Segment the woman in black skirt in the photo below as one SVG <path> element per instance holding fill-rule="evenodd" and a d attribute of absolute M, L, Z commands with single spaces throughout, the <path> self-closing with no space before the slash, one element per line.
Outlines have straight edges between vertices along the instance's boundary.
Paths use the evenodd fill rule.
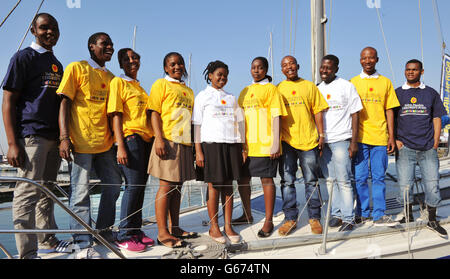
<path fill-rule="evenodd" d="M 244 119 L 235 97 L 222 89 L 226 84 L 229 71 L 227 65 L 220 61 L 215 61 L 208 64 L 204 72 L 208 86 L 196 96 L 194 104 L 193 117 L 195 147 L 196 151 L 196 163 L 198 167 L 203 168 L 204 181 L 208 183 L 208 197 L 207 204 L 211 227 L 208 233 L 212 239 L 222 244 L 226 243 L 226 237 L 233 243 L 238 243 L 241 239 L 240 235 L 234 231 L 231 224 L 233 207 L 233 193 L 232 180 L 239 180 L 242 175 L 243 163 L 242 145 L 245 129 L 243 129 Z M 219 194 L 220 194 L 223 208 L 225 237 L 220 230 L 218 222 L 218 214 Z"/>

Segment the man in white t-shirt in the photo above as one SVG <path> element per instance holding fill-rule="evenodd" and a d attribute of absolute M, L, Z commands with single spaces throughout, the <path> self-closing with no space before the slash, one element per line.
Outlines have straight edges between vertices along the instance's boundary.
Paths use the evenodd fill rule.
<path fill-rule="evenodd" d="M 351 184 L 352 168 L 352 158 L 356 155 L 358 148 L 357 142 L 358 130 L 358 113 L 363 107 L 359 96 L 353 84 L 348 81 L 335 76 L 338 71 L 339 59 L 333 55 L 327 55 L 322 60 L 320 71 L 322 81 L 318 87 L 320 91 L 328 103 L 329 108 L 323 115 L 325 138 L 325 143 L 323 147 L 323 154 L 320 159 L 320 163 L 323 174 L 327 181 L 328 192 L 333 187 L 332 205 L 331 218 L 329 224 L 332 227 L 340 227 L 338 231 L 348 231 L 353 229 L 354 220 L 353 197 L 353 189 Z"/>

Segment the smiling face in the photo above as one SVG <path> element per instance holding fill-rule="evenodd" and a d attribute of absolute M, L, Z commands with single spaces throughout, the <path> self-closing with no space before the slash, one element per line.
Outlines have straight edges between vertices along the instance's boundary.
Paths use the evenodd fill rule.
<path fill-rule="evenodd" d="M 328 84 L 332 82 L 336 77 L 336 73 L 338 69 L 336 66 L 334 61 L 326 59 L 324 59 L 319 70 L 321 77 L 324 82 Z"/>
<path fill-rule="evenodd" d="M 263 62 L 259 59 L 257 59 L 253 61 L 251 65 L 251 74 L 255 82 L 258 82 L 264 79 L 266 76 L 268 70 L 267 67 L 265 67 Z"/>
<path fill-rule="evenodd" d="M 422 75 L 424 71 L 421 67 L 419 63 L 408 63 L 405 68 L 405 76 L 407 80 L 408 84 L 415 84 L 420 83 L 421 75 Z"/>
<path fill-rule="evenodd" d="M 364 49 L 361 53 L 360 58 L 360 62 L 364 72 L 369 75 L 375 74 L 376 70 L 376 64 L 378 63 L 379 59 L 377 55 L 377 51 L 374 49 L 369 47 Z"/>
<path fill-rule="evenodd" d="M 166 61 L 164 67 L 164 71 L 172 78 L 181 81 L 183 76 L 186 72 L 184 63 L 180 56 L 175 54 L 170 56 L 169 56 Z"/>
<path fill-rule="evenodd" d="M 213 73 L 209 73 L 208 76 L 208 77 L 211 82 L 211 86 L 216 89 L 220 89 L 224 87 L 226 85 L 228 78 L 228 70 L 224 68 L 217 68 Z"/>
<path fill-rule="evenodd" d="M 59 29 L 57 21 L 53 18 L 47 15 L 41 15 L 36 20 L 31 29 L 31 33 L 35 36 L 36 42 L 38 44 L 46 49 L 51 51 L 56 44 L 59 38 L 60 32 L 59 34 Z"/>
<path fill-rule="evenodd" d="M 126 75 L 134 79 L 138 78 L 137 77 L 137 74 L 140 67 L 140 59 L 138 55 L 133 51 L 132 50 L 128 50 L 125 55 L 121 58 L 121 67 L 124 71 Z"/>
<path fill-rule="evenodd" d="M 89 44 L 89 49 L 91 54 L 91 58 L 96 61 L 99 65 L 103 67 L 105 64 L 105 62 L 110 61 L 114 52 L 113 43 L 110 37 L 106 35 L 100 35 L 97 39 L 95 44 L 93 43 Z"/>
<path fill-rule="evenodd" d="M 282 59 L 281 63 L 281 67 L 282 73 L 287 77 L 285 78 L 289 81 L 294 81 L 298 79 L 298 74 L 299 66 L 296 59 L 291 56 L 287 56 Z"/>

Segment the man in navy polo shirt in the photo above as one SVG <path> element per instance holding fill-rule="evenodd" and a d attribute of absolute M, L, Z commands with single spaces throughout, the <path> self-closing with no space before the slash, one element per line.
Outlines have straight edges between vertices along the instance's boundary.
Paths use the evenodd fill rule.
<path fill-rule="evenodd" d="M 33 21 L 31 31 L 35 39 L 31 46 L 19 51 L 12 57 L 2 86 L 4 91 L 2 108 L 4 125 L 9 148 L 7 156 L 9 164 L 18 168 L 18 177 L 24 177 L 46 185 L 51 188 L 49 181 L 56 181 L 57 173 L 61 161 L 58 150 L 58 141 L 59 135 L 58 118 L 60 99 L 56 92 L 63 74 L 63 66 L 53 54 L 52 49 L 57 43 L 59 36 L 58 24 L 55 18 L 48 13 L 37 14 Z M 35 186 L 28 183 L 18 182 L 15 187 L 13 202 L 13 221 L 15 229 L 57 229 L 54 217 L 54 202 Z M 54 234 L 15 234 L 16 244 L 20 258 L 37 258 L 38 247 L 49 252 L 66 245 L 66 242 L 58 241 Z"/>
<path fill-rule="evenodd" d="M 439 161 L 437 151 L 439 143 L 441 128 L 441 117 L 447 114 L 438 93 L 432 88 L 427 86 L 420 80 L 424 72 L 422 62 L 415 60 L 411 60 L 406 63 L 405 74 L 407 81 L 403 86 L 396 89 L 396 94 L 401 106 L 395 110 L 395 123 L 396 145 L 398 150 L 396 153 L 396 165 L 398 178 L 398 182 L 400 189 L 400 199 L 404 200 L 406 205 L 406 213 L 404 218 L 400 222 L 402 223 L 414 221 L 412 211 L 414 177 L 416 164 L 418 163 L 420 167 L 422 183 L 425 189 L 425 202 L 428 208 L 429 218 L 427 225 L 428 228 L 436 232 L 443 237 L 447 236 L 446 230 L 440 226 L 436 219 L 436 208 L 441 200 L 439 185 Z"/>

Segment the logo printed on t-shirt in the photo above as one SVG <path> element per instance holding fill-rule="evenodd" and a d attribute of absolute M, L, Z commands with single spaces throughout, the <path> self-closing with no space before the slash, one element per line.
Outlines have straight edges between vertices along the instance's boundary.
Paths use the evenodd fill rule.
<path fill-rule="evenodd" d="M 414 104 L 417 102 L 417 98 L 413 97 L 411 99 L 411 103 Z"/>
<path fill-rule="evenodd" d="M 296 91 L 294 91 L 293 90 L 292 95 L 295 95 L 296 93 Z"/>
<path fill-rule="evenodd" d="M 224 105 L 226 105 L 226 101 L 225 100 L 221 100 L 221 103 Z"/>
<path fill-rule="evenodd" d="M 106 84 L 103 83 L 101 86 L 102 89 L 106 88 Z"/>
<path fill-rule="evenodd" d="M 56 73 L 57 71 L 58 73 L 58 67 L 54 64 L 52 64 L 52 71 Z"/>
<path fill-rule="evenodd" d="M 327 94 L 327 100 L 331 99 L 331 95 L 329 94 Z"/>

